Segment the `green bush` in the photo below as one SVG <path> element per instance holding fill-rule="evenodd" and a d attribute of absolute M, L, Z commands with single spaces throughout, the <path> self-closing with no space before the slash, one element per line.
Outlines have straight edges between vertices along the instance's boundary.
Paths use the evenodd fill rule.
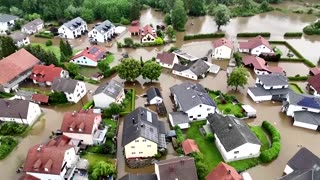
<path fill-rule="evenodd" d="M 54 104 L 52 105 L 59 104 L 64 104 L 68 102 L 66 95 L 62 92 L 54 92 L 50 94 L 49 97 L 49 104 Z"/>
<path fill-rule="evenodd" d="M 320 35 L 320 28 L 314 25 L 315 24 L 311 24 L 309 25 L 308 25 L 303 28 L 303 32 L 308 35 Z"/>
<path fill-rule="evenodd" d="M 189 35 L 185 35 L 184 38 L 185 42 L 187 40 L 199 39 L 214 38 L 220 38 L 225 37 L 225 33 L 211 33 L 207 34 L 203 34 Z"/>
<path fill-rule="evenodd" d="M 47 46 L 52 46 L 53 43 L 52 40 L 47 40 L 45 44 Z"/>
<path fill-rule="evenodd" d="M 185 155 L 184 154 L 182 147 L 178 147 L 176 150 L 177 153 L 181 155 Z"/>
<path fill-rule="evenodd" d="M 206 136 L 206 140 L 212 142 L 216 139 L 215 138 L 213 134 L 214 133 L 208 133 Z"/>
<path fill-rule="evenodd" d="M 85 104 L 85 105 L 81 108 L 85 110 L 89 109 L 94 106 L 94 100 L 91 100 Z"/>
<path fill-rule="evenodd" d="M 131 22 L 127 19 L 123 17 L 121 17 L 120 22 L 122 25 L 129 25 L 130 23 Z"/>
<path fill-rule="evenodd" d="M 286 32 L 284 35 L 284 37 L 302 37 L 303 33 L 301 32 Z"/>
<path fill-rule="evenodd" d="M 14 122 L 5 122 L 1 124 L 0 129 L 0 136 L 11 136 L 20 135 L 24 133 L 28 126 L 29 125 L 26 125 Z"/>
<path fill-rule="evenodd" d="M 51 39 L 54 37 L 54 36 L 55 35 L 50 32 L 40 32 L 37 34 L 35 34 L 35 37 L 37 37 Z"/>
<path fill-rule="evenodd" d="M 180 147 L 181 144 L 185 139 L 182 131 L 179 126 L 175 126 L 174 129 L 176 133 L 177 138 L 177 142 L 179 145 Z"/>
<path fill-rule="evenodd" d="M 231 112 L 231 108 L 225 108 L 224 112 L 226 113 L 230 113 Z"/>
<path fill-rule="evenodd" d="M 84 81 L 85 77 L 84 79 L 84 76 L 80 75 L 77 75 L 73 78 L 76 80 Z"/>
<path fill-rule="evenodd" d="M 14 96 L 14 94 L 2 92 L 0 92 L 0 98 L 9 98 Z"/>
<path fill-rule="evenodd" d="M 246 33 L 239 33 L 238 32 L 237 37 L 257 37 L 255 36 L 270 37 L 271 35 L 271 33 L 267 32 L 251 32 L 253 33 L 249 32 L 244 32 Z"/>
<path fill-rule="evenodd" d="M 10 136 L 0 136 L 0 160 L 4 159 L 14 148 L 18 143 L 18 141 L 12 137 Z"/>
<path fill-rule="evenodd" d="M 288 77 L 288 80 L 293 81 L 306 81 L 308 78 L 308 76 L 300 76 L 294 77 L 290 76 L 292 77 Z"/>
<path fill-rule="evenodd" d="M 177 50 L 180 49 L 175 46 L 174 46 L 170 47 L 171 48 L 167 51 L 169 52 L 172 52 Z"/>
<path fill-rule="evenodd" d="M 265 130 L 271 137 L 271 139 L 272 143 L 271 148 L 265 150 L 261 152 L 260 157 L 261 161 L 265 163 L 269 162 L 277 158 L 280 152 L 281 148 L 281 142 L 280 144 L 281 137 L 279 132 L 272 124 L 267 121 L 263 121 L 262 126 Z"/>

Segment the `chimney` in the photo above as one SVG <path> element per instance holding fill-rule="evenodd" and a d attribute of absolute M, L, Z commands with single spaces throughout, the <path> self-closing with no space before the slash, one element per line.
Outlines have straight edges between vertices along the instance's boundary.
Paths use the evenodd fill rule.
<path fill-rule="evenodd" d="M 90 47 L 86 47 L 86 50 L 90 49 L 88 48 Z"/>
<path fill-rule="evenodd" d="M 72 116 L 76 116 L 77 112 L 75 110 L 72 114 Z"/>
<path fill-rule="evenodd" d="M 42 145 L 41 143 L 37 149 L 38 152 L 40 152 L 42 147 L 44 146 Z"/>
<path fill-rule="evenodd" d="M 228 128 L 231 129 L 232 128 L 232 124 L 228 124 Z"/>
<path fill-rule="evenodd" d="M 144 124 L 141 124 L 141 128 L 145 127 L 144 126 Z"/>
<path fill-rule="evenodd" d="M 227 170 L 227 174 L 230 175 L 231 174 L 231 170 Z"/>
<path fill-rule="evenodd" d="M 135 118 L 132 118 L 132 123 L 135 124 L 136 124 Z"/>

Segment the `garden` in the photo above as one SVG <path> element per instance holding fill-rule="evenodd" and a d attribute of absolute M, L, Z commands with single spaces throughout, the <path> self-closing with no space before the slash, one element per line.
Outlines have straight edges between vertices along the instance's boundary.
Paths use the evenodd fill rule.
<path fill-rule="evenodd" d="M 304 92 L 298 84 L 294 83 L 289 83 L 290 88 L 295 92 L 300 94 L 304 94 Z"/>
<path fill-rule="evenodd" d="M 17 146 L 18 142 L 19 141 L 14 138 L 10 136 L 0 136 L 0 160 L 1 160 L 8 156 L 13 149 Z"/>

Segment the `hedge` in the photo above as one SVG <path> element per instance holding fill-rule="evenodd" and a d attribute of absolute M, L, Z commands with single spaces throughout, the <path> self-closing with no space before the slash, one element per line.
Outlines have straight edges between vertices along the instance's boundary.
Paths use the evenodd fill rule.
<path fill-rule="evenodd" d="M 131 102 L 131 107 L 130 111 L 126 111 L 122 112 L 119 113 L 120 116 L 125 116 L 132 112 L 135 108 L 135 89 L 129 89 L 132 91 Z"/>
<path fill-rule="evenodd" d="M 0 129 L 0 136 L 11 136 L 20 135 L 24 133 L 28 126 L 28 125 L 23 124 L 14 122 L 5 122 L 1 124 Z"/>
<path fill-rule="evenodd" d="M 8 156 L 13 149 L 15 148 L 18 143 L 18 141 L 14 138 L 10 136 L 0 136 L 0 145 L 1 143 L 0 150 L 0 160 L 1 160 Z"/>
<path fill-rule="evenodd" d="M 302 37 L 303 33 L 301 32 L 286 32 L 284 35 L 284 37 Z"/>
<path fill-rule="evenodd" d="M 14 96 L 14 94 L 10 93 L 0 92 L 0 98 L 9 98 Z"/>
<path fill-rule="evenodd" d="M 185 35 L 184 38 L 185 42 L 187 40 L 199 39 L 214 38 L 220 38 L 225 37 L 225 33 L 210 33 L 206 34 L 201 34 L 189 35 Z"/>
<path fill-rule="evenodd" d="M 51 39 L 54 37 L 54 34 L 50 33 L 41 32 L 37 34 L 35 34 L 35 37 L 37 37 Z"/>
<path fill-rule="evenodd" d="M 93 105 L 94 107 L 94 100 L 91 100 L 85 104 L 82 108 L 84 110 L 90 109 Z"/>
<path fill-rule="evenodd" d="M 289 79 L 287 80 L 294 81 L 305 81 L 310 77 L 306 76 L 291 76 L 287 78 Z"/>
<path fill-rule="evenodd" d="M 272 124 L 267 121 L 263 121 L 262 126 L 265 130 L 271 137 L 272 145 L 271 143 L 271 148 L 265 150 L 261 152 L 260 156 L 260 160 L 264 163 L 270 162 L 271 161 L 277 158 L 279 154 L 281 149 L 281 145 L 280 143 L 281 137 L 279 132 Z"/>
<path fill-rule="evenodd" d="M 271 35 L 271 33 L 267 32 L 255 32 L 249 33 L 251 32 L 246 32 L 244 33 L 239 33 L 238 32 L 237 37 L 257 37 L 255 36 L 270 37 Z"/>
<path fill-rule="evenodd" d="M 181 146 L 181 144 L 184 140 L 185 139 L 182 131 L 179 126 L 175 126 L 174 129 L 176 133 L 177 141 L 178 145 Z"/>

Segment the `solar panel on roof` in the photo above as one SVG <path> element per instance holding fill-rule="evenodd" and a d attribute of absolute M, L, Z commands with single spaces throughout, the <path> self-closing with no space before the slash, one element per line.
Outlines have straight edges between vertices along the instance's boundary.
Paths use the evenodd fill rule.
<path fill-rule="evenodd" d="M 107 88 L 107 91 L 111 93 L 114 93 L 115 91 L 115 89 L 113 88 Z"/>
<path fill-rule="evenodd" d="M 96 47 L 94 47 L 90 49 L 89 52 L 91 54 L 93 54 L 97 52 L 98 50 L 98 48 Z"/>
<path fill-rule="evenodd" d="M 304 97 L 302 100 L 297 103 L 298 105 L 312 108 L 319 109 L 320 109 L 320 105 L 314 98 L 310 97 Z"/>

